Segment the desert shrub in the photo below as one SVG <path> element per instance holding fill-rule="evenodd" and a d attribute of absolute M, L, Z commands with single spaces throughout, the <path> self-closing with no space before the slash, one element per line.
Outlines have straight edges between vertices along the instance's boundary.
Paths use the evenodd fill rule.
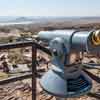
<path fill-rule="evenodd" d="M 24 63 L 23 50 L 23 48 L 16 48 L 18 49 L 13 49 L 8 51 L 8 54 L 9 62 L 13 64 L 16 64 L 20 63 L 20 64 Z"/>
<path fill-rule="evenodd" d="M 10 31 L 10 29 L 9 28 L 1 27 L 0 28 L 0 32 L 9 33 Z"/>
<path fill-rule="evenodd" d="M 0 43 L 4 43 L 13 42 L 17 39 L 16 38 L 15 36 L 7 36 L 9 37 L 3 36 L 5 37 L 0 37 Z"/>

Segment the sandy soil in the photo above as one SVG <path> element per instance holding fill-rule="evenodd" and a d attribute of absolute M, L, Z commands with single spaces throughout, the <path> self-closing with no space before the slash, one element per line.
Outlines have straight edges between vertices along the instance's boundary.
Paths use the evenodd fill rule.
<path fill-rule="evenodd" d="M 15 82 L 4 85 L 0 85 L 0 100 L 32 100 L 32 88 L 31 79 L 26 79 L 24 80 Z M 40 86 L 39 82 L 40 78 L 37 78 L 37 100 L 56 100 L 55 97 L 52 96 L 48 94 L 44 91 L 42 89 Z M 68 98 L 65 100 L 100 100 L 99 98 L 96 98 L 85 95 L 86 96 L 82 96 L 78 98 Z M 100 95 L 100 84 L 94 81 L 93 82 L 93 87 L 91 91 L 91 92 L 96 93 L 97 91 Z M 42 62 L 39 64 L 41 67 L 38 66 L 38 69 L 45 69 L 47 72 L 48 67 L 47 69 L 47 64 L 43 62 L 45 62 L 46 61 Z M 88 70 L 90 71 L 94 74 L 98 76 L 100 76 L 100 71 L 96 69 L 90 69 L 92 70 Z M 49 61 L 49 56 L 46 55 L 41 52 L 42 53 L 38 53 L 38 57 L 39 55 L 43 57 Z M 89 59 L 91 58 L 86 57 L 88 58 L 84 57 L 84 60 L 89 62 L 91 59 L 93 60 L 93 59 L 97 59 L 93 57 L 94 58 Z"/>

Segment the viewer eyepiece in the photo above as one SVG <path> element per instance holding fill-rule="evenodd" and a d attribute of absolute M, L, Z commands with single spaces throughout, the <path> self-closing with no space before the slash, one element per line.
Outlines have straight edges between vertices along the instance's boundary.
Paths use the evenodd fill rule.
<path fill-rule="evenodd" d="M 93 45 L 97 46 L 100 45 L 100 30 L 96 30 L 98 31 L 94 31 L 92 37 L 92 39 Z"/>

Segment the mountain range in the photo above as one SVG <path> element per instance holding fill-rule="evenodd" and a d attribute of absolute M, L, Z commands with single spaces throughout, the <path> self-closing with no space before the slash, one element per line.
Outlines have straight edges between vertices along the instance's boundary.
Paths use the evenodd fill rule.
<path fill-rule="evenodd" d="M 27 22 L 39 23 L 50 22 L 54 22 L 52 21 L 59 22 L 65 22 L 63 21 L 68 22 L 66 21 L 70 22 L 68 21 L 73 22 L 78 22 L 76 21 L 85 22 L 94 22 L 98 23 L 99 22 L 100 24 L 100 17 L 93 16 L 91 17 L 42 17 L 36 16 L 38 17 L 30 16 L 28 17 L 24 16 L 26 17 L 22 16 L 0 16 L 0 23 L 10 23 L 15 22 L 13 23 Z"/>

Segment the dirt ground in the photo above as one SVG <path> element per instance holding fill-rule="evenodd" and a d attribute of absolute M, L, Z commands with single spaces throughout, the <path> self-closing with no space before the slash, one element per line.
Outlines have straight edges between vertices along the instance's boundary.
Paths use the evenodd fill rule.
<path fill-rule="evenodd" d="M 32 90 L 31 79 L 26 79 L 22 81 L 19 81 L 11 83 L 4 85 L 0 85 L 0 100 L 32 100 Z M 39 84 L 39 79 L 37 79 L 37 100 L 56 100 L 55 97 L 52 96 L 47 94 L 47 93 L 43 91 Z M 100 100 L 99 98 L 90 97 L 86 95 L 84 96 L 82 96 L 78 98 L 68 98 L 64 100 Z M 100 84 L 97 83 L 93 81 L 93 87 L 91 91 L 94 93 L 96 92 L 100 93 Z"/>
<path fill-rule="evenodd" d="M 3 85 L 0 85 L 0 100 L 32 100 L 32 88 L 31 79 L 25 79 L 21 81 L 18 81 L 11 83 Z M 100 84 L 94 81 L 93 82 L 93 87 L 91 91 L 91 92 L 96 93 L 98 93 L 99 95 L 98 99 L 97 97 L 92 97 L 89 95 L 82 96 L 78 98 L 68 98 L 64 100 L 100 100 L 99 96 L 100 98 Z M 42 89 L 40 86 L 39 82 L 40 78 L 37 78 L 37 100 L 56 100 L 56 98 L 55 97 L 48 94 L 44 91 Z M 99 76 L 100 78 L 100 70 L 96 69 L 90 69 L 89 71 L 96 75 L 97 76 Z M 39 65 L 42 67 L 39 67 L 38 65 L 38 69 L 45 69 L 47 71 L 48 68 L 47 67 L 46 63 L 41 62 Z M 84 61 L 88 61 L 87 62 L 91 60 L 91 59 L 96 61 L 96 58 L 86 58 L 85 56 Z M 49 62 L 49 55 L 48 57 L 44 54 L 42 52 L 40 53 L 44 58 L 44 55 Z"/>

